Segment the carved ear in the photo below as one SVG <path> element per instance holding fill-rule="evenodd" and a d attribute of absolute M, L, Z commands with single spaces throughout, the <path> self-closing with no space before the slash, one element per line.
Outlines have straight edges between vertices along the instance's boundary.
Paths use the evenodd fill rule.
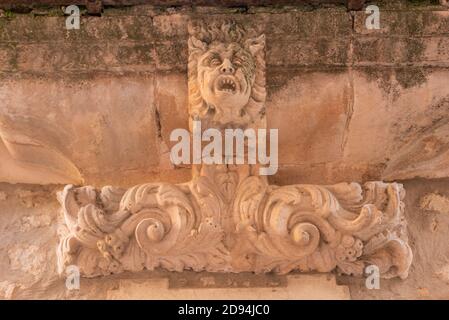
<path fill-rule="evenodd" d="M 265 46 L 265 35 L 263 34 L 258 37 L 249 39 L 245 42 L 246 45 L 250 51 L 252 55 L 254 55 L 261 50 L 263 50 Z"/>
<path fill-rule="evenodd" d="M 192 51 L 200 50 L 202 51 L 206 51 L 207 49 L 207 44 L 198 39 L 193 36 L 190 36 L 188 42 L 189 49 Z"/>

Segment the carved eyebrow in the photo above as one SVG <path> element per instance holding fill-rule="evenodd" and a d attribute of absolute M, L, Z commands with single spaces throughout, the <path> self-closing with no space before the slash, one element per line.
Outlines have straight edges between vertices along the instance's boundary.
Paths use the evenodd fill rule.
<path fill-rule="evenodd" d="M 242 61 L 243 62 L 247 61 L 247 60 L 252 58 L 250 54 L 247 51 L 243 50 L 239 50 L 235 52 L 233 58 L 236 58 Z"/>
<path fill-rule="evenodd" d="M 246 56 L 243 52 L 242 52 L 235 52 L 233 56 L 233 58 L 237 58 L 242 60 L 247 57 Z"/>
<path fill-rule="evenodd" d="M 219 53 L 215 51 L 212 51 L 207 54 L 207 58 L 214 57 L 220 57 L 220 54 Z"/>
<path fill-rule="evenodd" d="M 221 58 L 219 54 L 217 52 L 211 51 L 212 52 L 207 52 L 206 54 L 202 60 L 201 64 L 206 64 L 211 60 L 214 58 Z"/>
<path fill-rule="evenodd" d="M 218 52 L 212 51 L 210 52 L 208 52 L 204 58 L 201 63 L 204 66 L 208 66 L 214 58 L 215 59 L 219 59 L 221 62 L 221 56 Z"/>

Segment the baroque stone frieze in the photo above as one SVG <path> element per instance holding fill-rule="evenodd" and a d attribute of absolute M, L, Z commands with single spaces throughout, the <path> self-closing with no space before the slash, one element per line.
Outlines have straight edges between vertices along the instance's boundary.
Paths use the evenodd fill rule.
<path fill-rule="evenodd" d="M 286 273 L 293 271 L 339 272 L 350 275 L 363 275 L 366 265 L 377 265 L 383 278 L 407 277 L 413 256 L 407 241 L 403 199 L 405 195 L 402 185 L 397 183 L 367 182 L 362 186 L 357 183 L 342 183 L 328 186 L 304 185 L 277 186 L 268 184 L 266 177 L 258 174 L 257 165 L 225 165 L 194 165 L 192 181 L 183 184 L 149 183 L 135 186 L 127 190 L 109 186 L 99 189 L 89 186 L 66 186 L 58 196 L 62 206 L 64 224 L 60 233 L 61 238 L 58 248 L 58 263 L 61 274 L 68 265 L 77 265 L 84 276 L 90 277 L 128 271 L 161 268 L 173 271 L 188 270 L 218 272 L 271 272 Z M 190 26 L 188 73 L 189 79 L 189 106 L 190 120 L 200 120 L 204 128 L 265 128 L 265 37 L 257 28 L 244 28 L 231 20 L 207 25 L 200 22 Z"/>

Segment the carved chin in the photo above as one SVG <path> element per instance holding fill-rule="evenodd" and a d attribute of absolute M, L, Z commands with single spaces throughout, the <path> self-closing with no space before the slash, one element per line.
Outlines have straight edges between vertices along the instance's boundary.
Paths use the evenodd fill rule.
<path fill-rule="evenodd" d="M 234 93 L 226 91 L 216 91 L 210 98 L 206 100 L 210 104 L 220 109 L 227 108 L 238 110 L 244 107 L 249 101 L 249 97 L 239 92 Z"/>

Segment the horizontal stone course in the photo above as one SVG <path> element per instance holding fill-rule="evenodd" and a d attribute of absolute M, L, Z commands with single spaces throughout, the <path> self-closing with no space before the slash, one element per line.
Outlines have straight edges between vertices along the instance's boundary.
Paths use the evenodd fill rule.
<path fill-rule="evenodd" d="M 102 17 L 81 17 L 81 30 L 66 31 L 64 17 L 18 15 L 12 18 L 0 18 L 0 116 L 23 115 L 37 109 L 40 104 L 47 105 L 44 113 L 32 115 L 37 118 L 53 113 L 60 117 L 61 107 L 87 108 L 90 127 L 79 129 L 77 121 L 71 121 L 70 127 L 85 131 L 88 140 L 81 142 L 90 147 L 86 153 L 74 154 L 69 147 L 68 156 L 79 168 L 87 183 L 107 184 L 112 172 L 125 170 L 130 178 L 118 183 L 138 183 L 140 173 L 143 181 L 158 172 L 176 172 L 167 159 L 167 151 L 171 144 L 169 137 L 173 128 L 187 128 L 187 27 L 189 19 L 235 19 L 243 23 L 256 23 L 266 34 L 267 121 L 270 128 L 281 128 L 279 157 L 281 176 L 280 181 L 294 172 L 292 176 L 313 182 L 326 169 L 326 181 L 381 179 L 391 160 L 401 165 L 402 157 L 413 158 L 413 143 L 425 129 L 427 124 L 409 127 L 420 120 L 419 110 L 444 110 L 449 74 L 449 36 L 447 32 L 447 14 L 440 10 L 431 11 L 411 10 L 381 11 L 381 31 L 364 31 L 364 12 L 351 13 L 339 8 L 308 11 L 264 9 L 247 14 L 219 12 L 209 9 L 209 15 L 187 9 L 167 11 L 117 9 Z M 413 177 L 413 165 L 420 166 L 423 160 L 418 159 L 401 174 L 401 178 Z M 445 161 L 433 165 L 439 178 L 445 175 Z M 140 124 L 131 137 L 125 138 L 127 128 L 135 126 L 136 118 Z M 438 147 L 443 133 L 436 137 L 425 137 L 424 142 L 432 141 Z M 432 111 L 427 117 L 437 121 L 440 113 Z M 113 131 L 104 121 L 110 118 L 115 120 Z M 419 174 L 429 176 L 430 172 L 420 169 Z M 110 168 L 107 175 L 102 172 L 105 167 Z M 395 150 L 400 150 L 400 155 L 394 158 Z"/>
<path fill-rule="evenodd" d="M 196 13 L 181 11 L 171 14 L 154 12 L 150 15 L 122 15 L 98 17 L 81 17 L 81 30 L 65 30 L 65 17 L 60 16 L 50 17 L 44 16 L 18 15 L 12 18 L 0 18 L 0 71 L 39 71 L 55 72 L 67 70 L 137 71 L 142 70 L 185 71 L 187 56 L 187 21 L 200 17 Z M 338 9 L 322 9 L 313 11 L 271 12 L 226 15 L 222 13 L 211 14 L 210 18 L 231 18 L 243 21 L 258 21 L 267 38 L 267 67 L 284 66 L 294 67 L 313 66 L 361 66 L 380 64 L 390 65 L 411 63 L 447 66 L 449 41 L 449 12 L 413 10 L 405 11 L 381 11 L 381 30 L 367 30 L 364 25 L 366 14 L 362 12 L 353 12 L 354 28 L 350 12 Z"/>
<path fill-rule="evenodd" d="M 40 43 L 45 42 L 64 41 L 75 41 L 86 42 L 102 40 L 113 41 L 129 40 L 140 41 L 153 41 L 155 34 L 151 16 L 142 16 L 98 17 L 92 16 L 88 17 L 80 16 L 80 29 L 76 30 L 67 30 L 65 25 L 66 17 L 52 17 L 42 16 L 34 17 L 30 15 L 18 15 L 12 18 L 0 18 L 0 42 L 36 42 Z"/>
<path fill-rule="evenodd" d="M 356 38 L 353 43 L 353 61 L 354 65 L 368 65 L 388 64 L 397 65 L 407 63 L 417 65 L 436 65 L 445 66 L 449 65 L 449 37 L 444 36 L 424 37 L 409 37 L 405 38 L 387 37 L 379 37 L 372 36 Z"/>
<path fill-rule="evenodd" d="M 442 8 L 441 10 L 436 9 L 430 10 L 383 10 L 381 6 L 380 11 L 380 30 L 368 30 L 365 25 L 365 22 L 368 15 L 363 11 L 354 12 L 354 32 L 357 34 L 368 34 L 376 36 L 421 36 L 444 35 L 449 36 L 449 11 Z"/>
<path fill-rule="evenodd" d="M 113 71 L 132 70 L 136 71 L 155 70 L 155 65 L 154 52 L 152 44 L 117 42 L 113 43 L 109 42 L 82 43 L 74 42 L 65 42 L 63 43 L 38 43 L 28 44 L 16 43 L 0 44 L 0 69 L 3 71 L 23 71 L 50 72 L 71 71 L 75 72 L 85 70 L 98 70 Z"/>

